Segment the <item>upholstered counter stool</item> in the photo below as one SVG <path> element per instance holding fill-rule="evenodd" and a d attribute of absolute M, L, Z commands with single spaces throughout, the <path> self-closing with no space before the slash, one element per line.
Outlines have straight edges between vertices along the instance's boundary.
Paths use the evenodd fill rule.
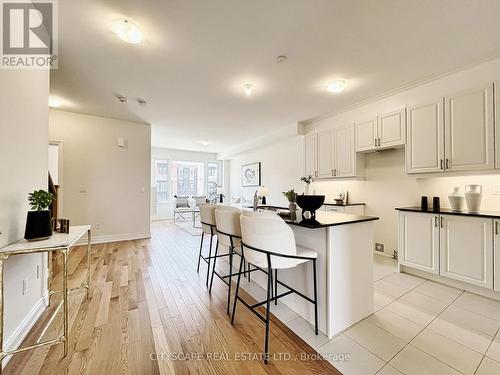
<path fill-rule="evenodd" d="M 217 205 L 207 203 L 200 205 L 200 214 L 202 229 L 202 233 L 200 245 L 199 255 L 197 269 L 198 274 L 200 267 L 200 262 L 202 259 L 208 264 L 207 268 L 206 285 L 208 288 L 208 284 L 210 272 L 210 267 L 212 256 L 212 249 L 213 237 L 217 235 L 215 216 L 215 212 Z M 210 236 L 209 249 L 208 256 L 202 256 L 203 244 L 205 235 Z"/>
<path fill-rule="evenodd" d="M 220 206 L 215 210 L 216 226 L 218 237 L 218 242 L 215 251 L 213 266 L 209 290 L 211 292 L 213 283 L 214 275 L 216 275 L 228 285 L 227 312 L 229 314 L 232 279 L 237 273 L 233 272 L 233 256 L 235 253 L 241 256 L 241 233 L 240 220 L 241 210 L 235 207 L 225 206 Z M 218 257 L 229 256 L 229 272 L 225 275 L 221 275 L 216 269 L 216 264 Z M 218 251 L 221 245 L 227 249 L 227 253 Z M 229 280 L 225 280 L 227 277 Z"/>
<path fill-rule="evenodd" d="M 270 302 L 290 294 L 295 293 L 313 304 L 315 316 L 315 334 L 318 334 L 317 280 L 316 261 L 318 255 L 315 251 L 296 245 L 293 231 L 278 215 L 258 212 L 243 211 L 240 218 L 242 239 L 241 246 L 242 258 L 240 263 L 232 315 L 231 324 L 234 324 L 237 300 L 240 301 L 265 323 L 264 363 L 268 363 L 269 351 Z M 252 265 L 267 272 L 267 296 L 266 300 L 250 305 L 238 296 L 243 260 Z M 307 262 L 313 262 L 313 280 L 314 298 L 309 297 L 279 281 L 275 274 L 275 294 L 271 297 L 273 270 L 290 269 Z M 255 308 L 266 305 L 266 313 L 264 318 Z M 278 295 L 276 286 L 278 284 L 289 290 Z"/>

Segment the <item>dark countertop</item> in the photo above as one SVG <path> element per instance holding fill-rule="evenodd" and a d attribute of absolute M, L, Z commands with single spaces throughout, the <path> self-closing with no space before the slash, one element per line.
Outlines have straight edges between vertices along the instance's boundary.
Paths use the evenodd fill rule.
<path fill-rule="evenodd" d="M 475 212 L 461 211 L 454 211 L 449 208 L 442 208 L 437 211 L 433 211 L 432 208 L 423 211 L 420 207 L 414 206 L 412 207 L 408 207 L 396 208 L 397 211 L 416 212 L 434 214 L 441 214 L 454 215 L 474 217 L 500 218 L 500 212 L 484 211 Z"/>
<path fill-rule="evenodd" d="M 365 205 L 365 203 L 362 203 L 356 202 L 357 203 L 349 202 L 341 204 L 338 204 L 334 202 L 326 202 L 322 205 L 335 206 L 350 206 Z"/>
<path fill-rule="evenodd" d="M 311 229 L 323 228 L 333 226 L 343 225 L 377 220 L 380 218 L 376 217 L 346 214 L 328 212 L 316 211 L 316 221 L 307 220 L 303 220 L 299 213 L 296 220 L 292 220 L 288 218 L 283 218 L 286 223 Z"/>

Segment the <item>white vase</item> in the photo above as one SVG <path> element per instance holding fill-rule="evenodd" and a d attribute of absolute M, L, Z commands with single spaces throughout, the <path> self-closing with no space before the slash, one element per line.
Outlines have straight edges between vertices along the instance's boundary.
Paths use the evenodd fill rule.
<path fill-rule="evenodd" d="M 480 185 L 476 185 L 470 184 L 472 185 L 466 185 L 465 188 L 465 200 L 467 205 L 468 211 L 473 212 L 478 212 L 480 209 L 482 197 L 482 186 Z"/>
<path fill-rule="evenodd" d="M 448 197 L 451 208 L 454 211 L 463 211 L 465 202 L 465 198 L 463 193 L 460 191 L 460 187 L 454 187 L 453 191 Z"/>

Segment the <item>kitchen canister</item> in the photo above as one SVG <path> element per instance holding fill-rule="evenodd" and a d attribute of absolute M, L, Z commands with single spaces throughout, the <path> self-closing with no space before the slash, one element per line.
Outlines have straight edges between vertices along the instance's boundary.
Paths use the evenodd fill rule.
<path fill-rule="evenodd" d="M 464 195 L 461 191 L 461 187 L 454 187 L 453 191 L 448 197 L 451 208 L 454 211 L 463 211 L 465 203 L 465 199 Z"/>
<path fill-rule="evenodd" d="M 465 200 L 467 205 L 468 211 L 473 212 L 478 212 L 480 209 L 482 197 L 483 196 L 482 191 L 482 186 L 480 185 L 470 184 L 472 185 L 466 185 L 465 188 Z"/>

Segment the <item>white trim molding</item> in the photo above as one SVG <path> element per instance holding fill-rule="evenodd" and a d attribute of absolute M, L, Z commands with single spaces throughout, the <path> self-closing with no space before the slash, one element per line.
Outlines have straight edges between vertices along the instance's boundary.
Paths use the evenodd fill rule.
<path fill-rule="evenodd" d="M 147 239 L 151 238 L 151 232 L 140 232 L 138 233 L 132 233 L 120 234 L 110 235 L 96 236 L 92 236 L 92 244 L 110 243 L 115 242 L 127 241 L 132 240 Z M 87 244 L 87 238 L 82 238 L 75 244 L 79 246 Z"/>
<path fill-rule="evenodd" d="M 38 321 L 42 314 L 45 310 L 47 305 L 46 302 L 47 302 L 45 294 L 38 301 L 33 308 L 18 326 L 11 336 L 5 340 L 4 351 L 9 351 L 17 349 L 19 347 L 33 327 Z M 2 367 L 5 368 L 5 367 L 12 357 L 13 356 L 7 356 L 2 363 Z"/>

